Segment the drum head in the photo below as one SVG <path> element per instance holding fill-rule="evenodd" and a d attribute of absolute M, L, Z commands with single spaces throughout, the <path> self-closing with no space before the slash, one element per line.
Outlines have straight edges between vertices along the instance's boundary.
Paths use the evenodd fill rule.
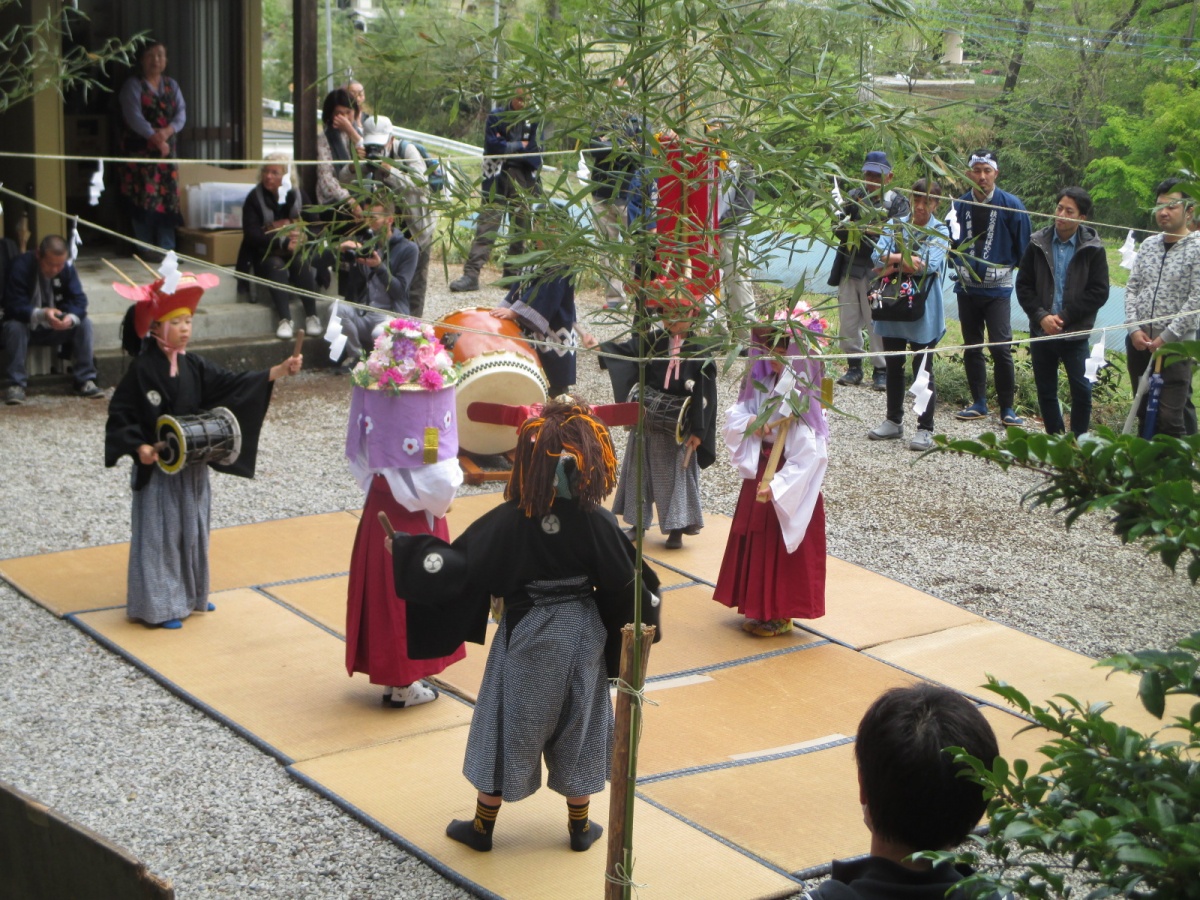
<path fill-rule="evenodd" d="M 242 436 L 237 418 L 228 408 L 220 407 L 211 410 L 212 414 L 224 420 L 226 432 L 225 440 L 226 450 L 222 458 L 213 460 L 214 464 L 229 466 L 235 463 L 240 455 L 242 444 Z"/>
<path fill-rule="evenodd" d="M 166 474 L 175 474 L 183 468 L 186 462 L 187 450 L 187 439 L 182 427 L 177 419 L 168 415 L 158 417 L 156 425 L 157 441 L 159 445 L 157 466 Z"/>
<path fill-rule="evenodd" d="M 518 405 L 529 405 L 546 402 L 547 386 L 540 368 L 534 364 L 523 354 L 502 352 L 486 354 L 471 361 L 464 368 L 463 375 L 456 388 L 456 408 L 458 420 L 458 438 L 460 449 L 479 455 L 491 455 L 504 453 L 515 448 L 517 441 L 517 431 L 510 425 L 484 424 L 470 421 L 466 413 L 469 404 L 477 401 Z"/>

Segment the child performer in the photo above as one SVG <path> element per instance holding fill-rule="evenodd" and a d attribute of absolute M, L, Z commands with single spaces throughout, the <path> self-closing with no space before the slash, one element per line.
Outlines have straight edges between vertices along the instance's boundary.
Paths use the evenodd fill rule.
<path fill-rule="evenodd" d="M 348 674 L 365 672 L 372 684 L 384 686 L 383 707 L 406 708 L 432 702 L 439 691 L 419 680 L 434 675 L 467 656 L 462 644 L 433 659 L 411 659 L 407 652 L 408 605 L 397 595 L 390 574 L 391 562 L 379 537 L 379 514 L 385 514 L 393 527 L 410 534 L 431 534 L 448 541 L 450 531 L 444 518 L 464 477 L 459 465 L 454 383 L 436 379 L 437 389 L 422 389 L 419 379 L 397 396 L 364 387 L 373 381 L 371 370 L 395 371 L 389 367 L 404 360 L 416 378 L 426 358 L 430 367 L 453 365 L 430 326 L 403 319 L 387 320 L 373 352 L 351 373 L 356 385 L 351 403 L 346 449 L 350 470 L 367 496 L 352 551 L 347 595 L 346 666 Z"/>
<path fill-rule="evenodd" d="M 574 279 L 567 273 L 550 269 L 534 275 L 531 281 L 514 284 L 502 304 L 491 310 L 491 315 L 497 318 L 515 321 L 528 336 L 545 343 L 534 346 L 549 384 L 548 395 L 552 399 L 566 393 L 576 381 L 576 349 L 578 345 Z M 589 339 L 585 332 L 583 340 Z"/>
<path fill-rule="evenodd" d="M 727 411 L 723 434 L 733 463 L 745 479 L 738 500 L 713 598 L 747 616 L 743 630 L 767 638 L 792 631 L 792 617 L 815 618 L 824 615 L 826 555 L 825 519 L 820 491 L 827 465 L 828 428 L 819 398 L 824 364 L 808 356 L 811 334 L 823 335 L 828 325 L 803 302 L 790 312 L 777 315 L 776 330 L 756 330 L 756 337 L 764 337 L 767 348 L 787 342 L 786 355 L 754 346 L 750 352 L 757 357 L 742 386 L 738 401 Z M 765 474 L 773 448 L 777 453 L 778 469 L 767 481 Z"/>
<path fill-rule="evenodd" d="M 184 275 L 173 293 L 163 293 L 161 279 L 145 289 L 115 285 L 122 295 L 138 301 L 133 311 L 134 332 L 144 339 L 140 350 L 112 396 L 106 426 L 105 465 L 112 468 L 124 454 L 133 457 L 132 531 L 128 569 L 127 616 L 153 626 L 177 630 L 191 613 L 212 611 L 215 607 L 208 602 L 209 582 L 208 547 L 211 496 L 207 464 L 191 464 L 170 475 L 157 469 L 156 424 L 160 415 L 189 416 L 217 407 L 227 407 L 237 419 L 241 434 L 240 452 L 231 465 L 213 465 L 218 471 L 253 478 L 260 432 L 276 379 L 300 372 L 303 357 L 298 354 L 264 372 L 233 373 L 186 351 L 192 333 L 193 315 L 204 289 L 217 283 L 216 277 Z"/>
<path fill-rule="evenodd" d="M 708 353 L 700 344 L 686 339 L 702 305 L 683 284 L 677 292 L 665 290 L 657 283 L 659 297 L 649 300 L 662 310 L 663 325 L 654 327 L 646 338 L 647 353 L 639 354 L 637 338 L 622 344 L 602 344 L 605 350 L 635 358 L 642 354 L 650 358 L 646 365 L 645 388 L 646 422 L 643 447 L 643 492 L 639 497 L 635 486 L 638 434 L 631 430 L 612 510 L 636 529 L 639 504 L 642 508 L 642 525 L 650 523 L 653 507 L 657 507 L 660 531 L 667 535 L 666 548 L 680 549 L 683 534 L 697 535 L 703 526 L 698 472 L 715 461 L 717 385 L 714 361 L 694 358 Z M 613 378 L 615 399 L 623 402 L 636 379 L 636 367 L 622 360 L 602 360 Z M 690 399 L 681 427 L 676 427 L 675 414 L 686 399 Z M 651 416 L 652 408 L 661 414 Z"/>
<path fill-rule="evenodd" d="M 569 842 L 573 850 L 586 851 L 604 830 L 588 818 L 590 795 L 604 789 L 611 762 L 613 715 L 607 679 L 619 675 L 620 629 L 635 618 L 635 553 L 612 514 L 598 505 L 614 485 L 615 463 L 610 433 L 582 401 L 549 401 L 541 415 L 522 424 L 505 503 L 476 521 L 451 546 L 435 536 L 396 534 L 386 542 L 392 548 L 396 591 L 409 601 L 408 651 L 413 658 L 440 655 L 463 639 L 484 642 L 491 596 L 503 597 L 504 609 L 490 651 L 469 734 L 463 773 L 479 792 L 474 819 L 451 821 L 446 835 L 478 851 L 489 851 L 500 804 L 529 797 L 541 786 L 544 755 L 550 789 L 567 797 Z M 644 564 L 641 570 L 641 611 L 645 624 L 659 625 L 658 577 Z"/>

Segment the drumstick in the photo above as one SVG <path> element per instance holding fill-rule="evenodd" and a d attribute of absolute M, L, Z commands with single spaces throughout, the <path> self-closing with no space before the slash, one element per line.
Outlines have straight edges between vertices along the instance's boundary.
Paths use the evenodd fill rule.
<path fill-rule="evenodd" d="M 293 356 L 300 356 L 302 352 L 305 335 L 305 331 L 301 330 L 296 335 L 295 340 Z"/>
<path fill-rule="evenodd" d="M 132 286 L 139 287 L 137 283 L 107 258 L 102 258 L 102 261 L 106 264 L 123 279 Z"/>
<path fill-rule="evenodd" d="M 685 448 L 685 452 L 681 462 L 681 469 L 685 470 L 688 468 L 694 452 L 694 448 L 690 445 Z"/>
<path fill-rule="evenodd" d="M 156 278 L 160 277 L 158 272 L 154 269 L 140 257 L 136 254 L 132 254 L 133 258 L 144 267 L 145 267 L 150 274 Z"/>
<path fill-rule="evenodd" d="M 378 514 L 378 520 L 388 536 L 392 536 L 395 532 L 386 513 L 381 510 Z"/>

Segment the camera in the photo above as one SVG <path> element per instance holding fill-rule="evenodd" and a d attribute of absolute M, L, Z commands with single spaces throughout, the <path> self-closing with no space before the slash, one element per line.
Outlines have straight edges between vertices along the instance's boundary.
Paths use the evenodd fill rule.
<path fill-rule="evenodd" d="M 355 251 L 355 255 L 360 258 L 368 258 L 375 252 L 372 244 L 375 239 L 375 235 L 372 229 L 367 229 L 359 234 L 358 239 L 359 245 Z"/>

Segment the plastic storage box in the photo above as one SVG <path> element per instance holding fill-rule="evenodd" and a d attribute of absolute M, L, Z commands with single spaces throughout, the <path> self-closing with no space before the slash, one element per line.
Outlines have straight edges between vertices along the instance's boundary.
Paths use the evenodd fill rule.
<path fill-rule="evenodd" d="M 207 182 L 187 185 L 186 227 L 190 229 L 240 229 L 242 225 L 242 211 L 244 202 L 251 186 L 244 183 Z"/>

